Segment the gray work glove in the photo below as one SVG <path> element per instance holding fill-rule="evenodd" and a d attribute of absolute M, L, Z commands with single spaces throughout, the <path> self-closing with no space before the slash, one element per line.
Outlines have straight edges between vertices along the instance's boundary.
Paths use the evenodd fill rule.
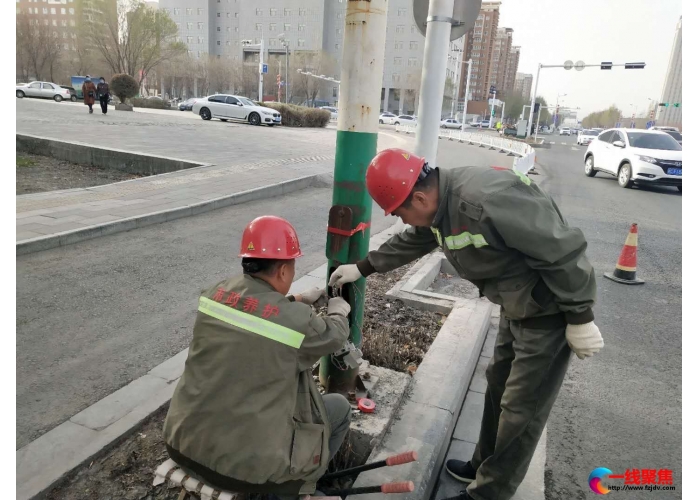
<path fill-rule="evenodd" d="M 328 283 L 331 287 L 335 285 L 339 287 L 347 283 L 356 281 L 362 277 L 360 270 L 356 264 L 340 265 L 331 275 Z"/>
<path fill-rule="evenodd" d="M 334 297 L 329 299 L 327 312 L 329 316 L 335 314 L 341 315 L 345 318 L 350 313 L 351 309 L 350 305 L 341 297 Z"/>
<path fill-rule="evenodd" d="M 311 305 L 321 298 L 321 296 L 325 294 L 325 289 L 317 287 L 315 287 L 300 293 L 301 300 L 304 304 Z"/>
<path fill-rule="evenodd" d="M 592 322 L 579 325 L 568 324 L 566 328 L 565 334 L 567 342 L 570 347 L 579 358 L 582 359 L 589 357 L 600 351 L 604 346 L 604 342 L 598 327 Z"/>

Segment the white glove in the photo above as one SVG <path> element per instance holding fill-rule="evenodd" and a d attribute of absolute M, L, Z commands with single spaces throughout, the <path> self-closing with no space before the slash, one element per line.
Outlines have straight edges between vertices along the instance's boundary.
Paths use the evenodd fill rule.
<path fill-rule="evenodd" d="M 328 315 L 337 314 L 341 315 L 345 317 L 350 313 L 351 309 L 350 305 L 341 297 L 334 297 L 329 300 L 327 309 Z"/>
<path fill-rule="evenodd" d="M 604 347 L 604 342 L 598 327 L 592 322 L 579 325 L 568 324 L 565 333 L 566 339 L 570 347 L 579 358 L 582 359 L 589 357 L 598 352 Z"/>
<path fill-rule="evenodd" d="M 361 273 L 357 265 L 354 264 L 340 265 L 331 275 L 329 281 L 329 286 L 335 286 L 333 285 L 341 286 L 347 283 L 356 281 L 362 277 Z"/>
<path fill-rule="evenodd" d="M 301 300 L 304 304 L 311 305 L 315 303 L 325 293 L 325 289 L 317 287 L 315 287 L 300 293 Z"/>

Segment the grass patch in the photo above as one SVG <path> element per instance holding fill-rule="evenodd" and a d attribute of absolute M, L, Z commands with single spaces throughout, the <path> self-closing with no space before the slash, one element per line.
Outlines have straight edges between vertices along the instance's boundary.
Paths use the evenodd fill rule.
<path fill-rule="evenodd" d="M 35 161 L 29 158 L 17 155 L 16 158 L 16 166 L 21 168 L 22 167 L 30 167 L 36 165 Z"/>

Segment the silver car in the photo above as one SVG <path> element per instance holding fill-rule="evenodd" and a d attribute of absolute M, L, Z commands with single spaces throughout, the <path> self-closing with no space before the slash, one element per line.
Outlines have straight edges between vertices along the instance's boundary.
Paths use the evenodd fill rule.
<path fill-rule="evenodd" d="M 58 102 L 71 99 L 71 91 L 56 84 L 49 82 L 42 82 L 36 81 L 25 84 L 16 86 L 16 97 L 19 98 L 30 97 L 52 99 Z"/>

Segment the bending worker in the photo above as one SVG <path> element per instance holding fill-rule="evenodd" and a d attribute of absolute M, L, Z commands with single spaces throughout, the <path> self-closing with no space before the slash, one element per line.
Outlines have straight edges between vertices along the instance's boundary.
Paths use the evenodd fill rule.
<path fill-rule="evenodd" d="M 368 166 L 366 181 L 368 192 L 386 213 L 397 216 L 412 227 L 394 236 L 360 262 L 341 266 L 330 276 L 329 285 L 342 285 L 373 273 L 390 271 L 413 261 L 440 247 L 461 277 L 475 283 L 481 294 L 501 307 L 501 316 L 494 353 L 486 372 L 488 384 L 478 444 L 470 461 L 448 460 L 446 470 L 457 479 L 470 485 L 457 499 L 506 500 L 512 497 L 525 474 L 565 375 L 572 349 L 581 360 L 598 352 L 603 346 L 603 339 L 595 324 L 592 309 L 596 294 L 594 271 L 585 254 L 587 244 L 581 230 L 568 226 L 553 200 L 526 176 L 510 169 L 471 167 L 443 170 L 432 168 L 421 158 L 401 149 L 388 149 L 379 153 Z"/>
<path fill-rule="evenodd" d="M 241 244 L 243 274 L 224 280 L 205 291 L 200 297 L 198 312 L 184 372 L 176 388 L 164 425 L 164 436 L 168 453 L 188 474 L 214 487 L 237 492 L 288 495 L 314 493 L 316 481 L 324 474 L 331 458 L 338 450 L 349 428 L 351 412 L 349 402 L 339 394 L 320 395 L 310 370 L 318 359 L 341 348 L 349 335 L 348 315 L 351 306 L 340 297 L 328 300 L 328 316 L 317 316 L 311 306 L 326 292 L 319 288 L 286 297 L 295 275 L 295 259 L 302 255 L 296 232 L 288 221 L 274 216 L 263 216 L 252 221 L 244 231 Z"/>

